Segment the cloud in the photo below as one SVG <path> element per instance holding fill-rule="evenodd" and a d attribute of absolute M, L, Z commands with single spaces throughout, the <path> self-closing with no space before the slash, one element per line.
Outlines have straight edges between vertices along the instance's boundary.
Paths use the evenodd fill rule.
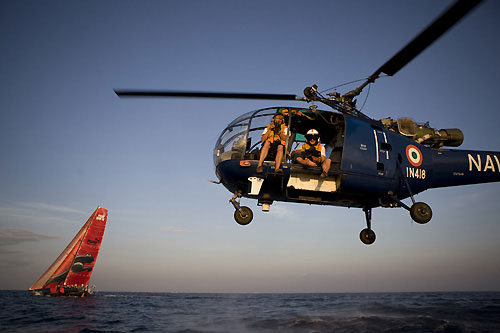
<path fill-rule="evenodd" d="M 22 253 L 21 251 L 17 250 L 14 251 L 12 250 L 0 247 L 0 256 L 5 255 L 14 255 Z"/>
<path fill-rule="evenodd" d="M 0 227 L 0 246 L 4 246 L 15 245 L 20 243 L 27 242 L 39 241 L 43 239 L 51 239 L 58 238 L 58 236 L 49 235 L 45 234 L 37 233 L 24 229 L 20 228 L 4 227 Z"/>
<path fill-rule="evenodd" d="M 161 229 L 168 232 L 184 233 L 188 233 L 192 232 L 192 231 L 184 229 L 180 229 L 174 226 L 166 226 Z"/>
<path fill-rule="evenodd" d="M 19 257 L 15 258 L 2 258 L 2 261 L 0 262 L 0 266 L 2 270 L 8 269 L 12 269 L 16 270 L 20 268 L 19 267 L 23 266 L 27 266 L 31 264 L 32 263 L 26 260 L 25 261 L 22 257 Z"/>
<path fill-rule="evenodd" d="M 36 202 L 0 202 L 0 223 L 5 224 L 18 224 L 22 222 L 49 224 L 55 223 L 69 224 L 73 224 L 74 221 L 70 220 L 66 217 L 67 213 L 86 215 L 87 213 L 68 207 L 67 207 Z"/>
<path fill-rule="evenodd" d="M 54 205 L 36 202 L 27 202 L 23 203 L 19 203 L 22 205 L 26 207 L 31 208 L 55 212 L 74 213 L 82 214 L 86 214 L 89 212 L 85 212 L 69 207 L 67 207 L 59 205 Z"/>
<path fill-rule="evenodd" d="M 269 212 L 269 214 L 279 218 L 291 219 L 296 218 L 296 213 L 289 208 L 291 207 L 285 206 L 281 206 L 277 205 L 275 206 L 271 206 L 271 208 Z"/>

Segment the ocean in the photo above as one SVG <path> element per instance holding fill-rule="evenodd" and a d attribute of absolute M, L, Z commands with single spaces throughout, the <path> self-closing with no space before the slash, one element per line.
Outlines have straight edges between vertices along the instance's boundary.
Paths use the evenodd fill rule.
<path fill-rule="evenodd" d="M 315 294 L 199 294 L 165 293 L 100 292 L 94 296 L 83 298 L 61 298 L 45 296 L 33 296 L 27 291 L 0 291 L 0 332 L 7 332 L 500 332 L 500 292 L 361 293 Z"/>

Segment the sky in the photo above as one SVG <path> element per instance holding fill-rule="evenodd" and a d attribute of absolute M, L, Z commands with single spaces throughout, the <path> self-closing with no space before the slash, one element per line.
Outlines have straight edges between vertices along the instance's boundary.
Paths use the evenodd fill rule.
<path fill-rule="evenodd" d="M 366 225 L 361 209 L 292 204 L 275 201 L 269 213 L 262 212 L 254 200 L 242 198 L 242 203 L 254 210 L 254 221 L 246 227 L 235 224 L 230 191 L 207 180 L 216 178 L 211 155 L 217 138 L 227 124 L 245 112 L 271 106 L 308 106 L 297 102 L 197 99 L 119 99 L 112 89 L 154 89 L 302 94 L 304 87 L 316 84 L 323 90 L 369 76 L 452 3 L 444 0 L 316 1 L 17 1 L 3 0 L 0 9 L 0 289 L 26 289 L 47 269 L 98 205 L 109 209 L 108 223 L 91 282 L 104 291 L 197 292 L 294 292 L 471 291 L 500 290 L 500 219 L 497 211 L 500 185 L 496 183 L 428 190 L 415 198 L 432 206 L 434 217 L 426 226 L 413 223 L 406 209 L 374 208 L 372 225 L 378 240 L 368 247 L 360 242 L 359 233 Z M 360 96 L 359 106 L 368 97 L 362 111 L 375 119 L 409 117 L 437 128 L 460 128 L 466 137 L 461 149 L 499 151 L 498 83 L 500 78 L 500 2 L 488 0 L 394 76 L 380 79 Z M 356 86 L 339 87 L 341 93 Z"/>

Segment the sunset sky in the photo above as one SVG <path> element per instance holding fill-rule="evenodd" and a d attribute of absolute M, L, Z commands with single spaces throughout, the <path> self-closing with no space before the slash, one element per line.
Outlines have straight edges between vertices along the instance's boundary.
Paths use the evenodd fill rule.
<path fill-rule="evenodd" d="M 361 209 L 274 203 L 269 213 L 262 213 L 254 200 L 242 199 L 254 212 L 254 221 L 245 228 L 234 223 L 230 191 L 207 181 L 216 179 L 212 158 L 215 142 L 226 125 L 243 113 L 265 107 L 289 105 L 307 107 L 306 103 L 277 101 L 154 99 L 119 99 L 112 89 L 159 89 L 302 94 L 304 87 L 317 84 L 321 90 L 369 76 L 452 3 L 444 0 L 314 1 L 10 1 L 0 3 L 0 289 L 27 289 L 59 255 L 98 205 L 110 210 L 107 229 L 91 282 L 104 291 L 215 292 L 334 292 L 500 290 L 500 219 L 499 210 L 500 184 L 495 183 L 425 191 L 416 197 L 432 206 L 434 217 L 427 225 L 414 224 L 405 209 L 374 208 L 372 226 L 378 237 L 371 247 L 360 243 L 359 233 L 366 223 Z M 460 128 L 465 134 L 463 149 L 499 151 L 500 1 L 486 1 L 393 77 L 379 79 L 371 88 L 363 112 L 375 119 L 409 117 L 437 128 Z M 340 93 L 356 87 L 352 85 L 339 88 Z M 365 88 L 358 105 L 368 96 Z"/>

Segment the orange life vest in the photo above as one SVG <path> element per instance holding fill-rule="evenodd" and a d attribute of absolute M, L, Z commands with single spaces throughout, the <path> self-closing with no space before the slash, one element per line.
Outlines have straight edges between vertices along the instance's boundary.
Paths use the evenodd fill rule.
<path fill-rule="evenodd" d="M 267 127 L 268 133 L 269 133 L 268 137 L 266 141 L 268 141 L 271 143 L 273 143 L 278 140 L 280 141 L 282 145 L 285 145 L 285 140 L 281 140 L 279 133 L 273 133 L 275 132 L 271 129 L 271 125 L 270 123 Z M 284 124 L 281 124 L 280 134 L 281 133 L 285 133 L 285 129 L 288 127 Z"/>
<path fill-rule="evenodd" d="M 311 154 L 312 155 L 317 157 L 321 156 L 322 146 L 319 142 L 315 145 L 311 145 L 307 142 L 303 144 L 300 149 L 305 152 L 310 152 Z"/>

